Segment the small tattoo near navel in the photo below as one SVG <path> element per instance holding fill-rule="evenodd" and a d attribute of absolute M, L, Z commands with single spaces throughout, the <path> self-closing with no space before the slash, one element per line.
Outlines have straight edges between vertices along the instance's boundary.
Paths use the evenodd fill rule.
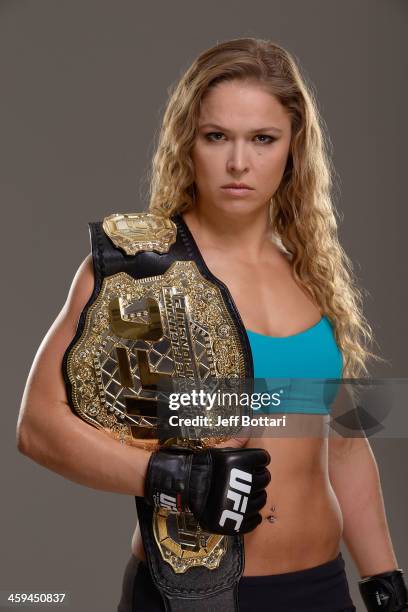
<path fill-rule="evenodd" d="M 276 509 L 276 506 L 272 506 L 270 509 L 272 513 L 273 514 L 268 515 L 266 518 L 270 523 L 274 523 L 277 519 L 277 518 L 274 513 L 275 513 Z"/>

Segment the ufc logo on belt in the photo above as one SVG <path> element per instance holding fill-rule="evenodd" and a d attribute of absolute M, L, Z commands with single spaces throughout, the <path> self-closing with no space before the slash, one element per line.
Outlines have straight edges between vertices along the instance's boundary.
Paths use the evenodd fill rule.
<path fill-rule="evenodd" d="M 227 494 L 227 498 L 233 501 L 233 510 L 224 510 L 219 521 L 220 526 L 224 526 L 226 520 L 229 519 L 235 521 L 235 530 L 238 531 L 240 527 L 246 510 L 248 499 L 251 489 L 251 485 L 244 482 L 252 483 L 252 474 L 236 468 L 232 468 L 229 479 L 229 488 Z M 240 494 L 245 493 L 246 495 Z"/>
<path fill-rule="evenodd" d="M 174 497 L 165 493 L 157 491 L 154 495 L 155 504 L 157 508 L 158 507 L 164 508 L 171 511 L 176 512 L 181 511 L 177 506 L 177 502 L 178 500 Z"/>

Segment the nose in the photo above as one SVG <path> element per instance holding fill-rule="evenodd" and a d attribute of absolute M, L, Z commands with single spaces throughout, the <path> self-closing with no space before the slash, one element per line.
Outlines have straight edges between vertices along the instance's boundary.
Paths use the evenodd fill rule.
<path fill-rule="evenodd" d="M 248 162 L 246 153 L 245 148 L 245 143 L 236 142 L 233 143 L 229 152 L 227 163 L 227 170 L 238 174 L 242 173 L 248 169 Z"/>

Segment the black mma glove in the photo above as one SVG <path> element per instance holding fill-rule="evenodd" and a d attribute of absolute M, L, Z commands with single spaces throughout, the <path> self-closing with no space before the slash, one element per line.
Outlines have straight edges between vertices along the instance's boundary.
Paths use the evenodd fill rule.
<path fill-rule="evenodd" d="M 408 591 L 403 576 L 403 572 L 400 568 L 389 572 L 381 573 L 364 579 L 359 582 L 359 586 L 360 592 L 368 612 L 373 612 L 377 611 L 384 612 L 408 612 Z"/>
<path fill-rule="evenodd" d="M 262 449 L 253 449 L 211 448 L 199 451 L 178 447 L 168 447 L 151 454 L 147 470 L 145 484 L 145 499 L 157 509 L 161 507 L 176 511 L 191 511 L 203 529 L 211 533 L 230 535 L 246 533 L 255 529 L 262 520 L 259 512 L 266 502 L 267 496 L 265 490 L 271 479 L 270 473 L 266 467 L 270 461 L 270 454 Z"/>

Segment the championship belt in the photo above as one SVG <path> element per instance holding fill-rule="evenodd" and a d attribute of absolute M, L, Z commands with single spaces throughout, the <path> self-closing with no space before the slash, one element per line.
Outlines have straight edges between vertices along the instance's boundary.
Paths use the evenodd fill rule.
<path fill-rule="evenodd" d="M 195 449 L 212 446 L 237 434 L 241 427 L 181 426 L 176 435 L 162 426 L 169 414 L 168 393 L 196 389 L 226 389 L 239 391 L 253 380 L 252 355 L 243 323 L 227 287 L 209 271 L 189 230 L 180 214 L 167 218 L 149 213 L 111 215 L 100 222 L 89 224 L 90 229 L 95 283 L 93 293 L 80 316 L 75 336 L 64 354 L 63 371 L 70 406 L 79 417 L 124 443 L 155 451 L 162 445 L 175 444 Z M 136 497 L 137 512 L 147 561 L 151 575 L 165 602 L 166 610 L 208 612 L 223 605 L 223 612 L 238 610 L 238 584 L 245 560 L 242 535 L 228 536 L 204 532 L 191 512 L 178 512 L 169 507 L 156 510 L 141 497 Z M 214 419 L 219 415 L 231 415 L 231 407 L 215 404 L 211 412 Z"/>

